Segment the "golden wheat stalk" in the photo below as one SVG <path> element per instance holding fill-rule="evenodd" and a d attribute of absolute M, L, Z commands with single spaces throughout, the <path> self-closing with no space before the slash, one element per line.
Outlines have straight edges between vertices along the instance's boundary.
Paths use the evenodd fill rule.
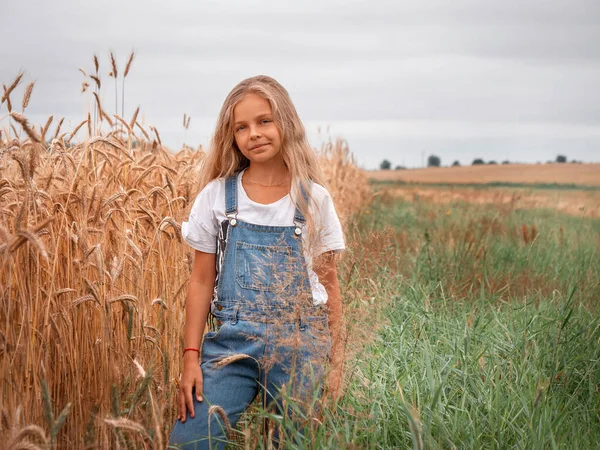
<path fill-rule="evenodd" d="M 87 295 L 80 297 L 72 301 L 71 304 L 72 306 L 76 306 L 82 303 L 95 300 L 95 297 L 92 295 Z"/>
<path fill-rule="evenodd" d="M 108 75 L 113 77 L 115 81 L 115 114 L 118 114 L 118 106 L 117 95 L 118 97 L 117 88 L 117 83 L 118 73 L 116 61 L 116 58 L 113 52 L 111 50 L 110 55 L 110 59 L 112 70 Z"/>
<path fill-rule="evenodd" d="M 162 307 L 163 309 L 167 310 L 169 309 L 164 301 L 160 298 L 155 298 L 151 303 L 152 306 L 158 305 Z"/>
<path fill-rule="evenodd" d="M 135 111 L 131 120 L 129 124 L 130 129 L 133 129 L 136 123 L 140 108 L 138 106 Z"/>
<path fill-rule="evenodd" d="M 125 257 L 119 262 L 117 264 L 116 260 L 110 272 L 110 278 L 113 285 L 116 281 L 117 281 L 123 270 L 125 261 Z"/>
<path fill-rule="evenodd" d="M 6 448 L 17 450 L 40 450 L 47 447 L 50 443 L 45 431 L 40 427 L 36 425 L 29 425 L 22 428 L 15 434 L 11 438 Z M 31 441 L 36 441 L 40 444 L 39 446 Z"/>
<path fill-rule="evenodd" d="M 134 251 L 140 260 L 136 262 L 139 263 L 143 258 L 143 254 L 139 247 L 126 235 L 125 237 L 127 242 Z"/>
<path fill-rule="evenodd" d="M 158 132 L 157 128 L 151 125 L 149 127 L 155 134 L 159 144 L 160 145 L 162 146 L 162 144 L 160 136 Z"/>
<path fill-rule="evenodd" d="M 96 102 L 96 105 L 100 113 L 100 115 L 103 115 L 103 111 L 101 103 L 99 96 L 95 91 L 93 94 L 95 98 Z"/>
<path fill-rule="evenodd" d="M 125 81 L 128 75 L 132 65 L 133 60 L 135 56 L 135 52 L 132 51 L 126 64 L 122 82 L 122 112 L 121 116 L 125 115 L 124 111 L 125 89 Z M 129 127 L 133 129 L 133 126 Z"/>
<path fill-rule="evenodd" d="M 211 415 L 216 413 L 221 419 L 225 426 L 226 431 L 226 435 L 229 440 L 232 435 L 232 429 L 228 418 L 226 413 L 223 409 L 223 408 L 217 405 L 211 405 L 208 412 L 209 416 L 209 421 Z"/>
<path fill-rule="evenodd" d="M 91 116 L 90 112 L 88 112 L 87 121 L 88 134 L 88 138 L 91 138 L 92 136 L 92 127 Z"/>
<path fill-rule="evenodd" d="M 59 122 L 55 131 L 53 139 L 57 139 L 63 123 L 64 121 L 64 116 Z"/>
<path fill-rule="evenodd" d="M 115 428 L 120 429 L 128 430 L 137 432 L 145 438 L 150 440 L 150 437 L 144 426 L 132 420 L 124 418 L 119 418 L 117 419 L 104 419 L 105 423 Z"/>
<path fill-rule="evenodd" d="M 71 133 L 67 139 L 66 141 L 68 144 L 77 133 L 81 128 L 83 126 L 88 123 L 88 119 L 86 119 L 79 123 Z"/>
<path fill-rule="evenodd" d="M 108 299 L 108 303 L 120 302 L 125 303 L 123 302 L 128 302 L 137 303 L 138 300 L 136 296 L 128 294 L 124 294 L 119 296 L 118 296 L 109 300 Z"/>
<path fill-rule="evenodd" d="M 135 52 L 133 51 L 132 51 L 126 65 L 124 73 L 124 78 L 125 76 L 126 78 L 129 73 L 133 60 L 135 56 Z"/>
<path fill-rule="evenodd" d="M 122 151 L 133 161 L 134 159 L 132 155 L 130 155 L 126 148 L 122 145 L 115 139 L 113 138 L 109 139 L 101 136 L 97 136 L 92 139 L 89 142 L 90 145 L 95 143 L 97 142 L 101 142 L 109 145 L 114 148 Z M 113 156 L 115 155 L 110 154 Z"/>
<path fill-rule="evenodd" d="M 141 131 L 142 133 L 145 137 L 148 142 L 150 139 L 148 134 L 144 128 L 136 121 L 135 124 Z"/>
<path fill-rule="evenodd" d="M 111 204 L 117 199 L 128 195 L 124 192 L 117 192 L 107 199 L 102 203 L 102 207 L 106 207 L 106 206 Z"/>
<path fill-rule="evenodd" d="M 249 355 L 240 353 L 241 354 L 236 354 L 225 357 L 215 362 L 215 367 L 219 369 L 235 362 L 249 358 L 253 359 L 255 359 L 250 356 Z"/>
<path fill-rule="evenodd" d="M 12 104 L 10 98 L 10 92 L 9 94 L 8 89 L 4 84 L 3 87 L 4 91 L 4 95 L 2 98 L 2 102 L 3 104 L 6 100 L 8 112 L 11 113 L 12 111 Z"/>
<path fill-rule="evenodd" d="M 93 94 L 95 98 L 96 102 L 97 108 L 99 112 L 101 119 L 105 119 L 109 124 L 112 128 L 113 126 L 113 122 L 103 109 L 98 95 L 95 91 Z"/>
<path fill-rule="evenodd" d="M 67 293 L 76 292 L 76 290 L 71 288 L 62 288 L 64 289 L 60 289 L 54 292 L 54 296 L 57 297 L 59 296 Z"/>
<path fill-rule="evenodd" d="M 146 372 L 142 365 L 136 360 L 138 359 L 134 359 L 133 362 L 133 363 L 136 367 L 138 371 L 138 372 L 142 378 L 145 377 L 146 377 Z"/>
<path fill-rule="evenodd" d="M 97 303 L 101 304 L 101 296 L 97 289 L 95 285 L 86 278 L 84 278 L 84 283 Z M 83 239 L 79 241 L 81 242 L 79 243 L 83 243 Z"/>
<path fill-rule="evenodd" d="M 153 171 L 155 170 L 165 168 L 161 165 L 156 164 L 147 168 L 136 178 L 135 183 L 136 185 L 142 180 L 149 174 Z"/>
<path fill-rule="evenodd" d="M 111 51 L 109 54 L 112 70 L 109 74 L 109 76 L 116 78 L 117 78 L 118 74 L 117 66 L 116 63 L 116 59 L 114 53 Z"/>
<path fill-rule="evenodd" d="M 29 103 L 31 96 L 35 83 L 36 82 L 32 82 L 30 83 L 29 83 L 25 90 L 25 91 L 22 102 L 22 113 L 26 109 Z"/>
<path fill-rule="evenodd" d="M 10 115 L 16 122 L 20 124 L 22 128 L 31 140 L 32 142 L 39 143 L 41 142 L 39 137 L 36 132 L 35 129 L 30 127 L 27 120 L 23 115 L 13 112 Z"/>
<path fill-rule="evenodd" d="M 90 78 L 96 83 L 97 89 L 100 89 L 101 87 L 101 81 L 99 77 L 98 76 L 90 75 Z"/>
<path fill-rule="evenodd" d="M 42 129 L 41 134 L 41 141 L 44 142 L 45 142 L 45 137 L 50 125 L 51 124 L 53 120 L 53 116 L 50 116 Z"/>
<path fill-rule="evenodd" d="M 0 102 L 0 104 L 3 103 L 8 100 L 8 98 L 12 92 L 20 83 L 24 75 L 21 71 L 10 86 L 7 88 L 3 85 L 5 93 L 4 94 Z"/>
<path fill-rule="evenodd" d="M 18 230 L 17 233 L 17 238 L 14 243 L 14 244 L 9 247 L 11 252 L 16 251 L 24 242 L 28 242 L 35 248 L 36 248 L 43 258 L 47 260 L 48 256 L 44 243 L 39 239 L 36 233 L 32 232 L 29 230 Z"/>
<path fill-rule="evenodd" d="M 178 238 L 180 237 L 179 234 L 181 231 L 181 225 L 171 217 L 167 216 L 167 217 L 163 218 L 158 227 L 159 231 L 165 231 L 168 226 L 170 226 L 174 229 L 175 233 Z"/>
<path fill-rule="evenodd" d="M 133 131 L 129 125 L 122 117 L 115 114 L 115 115 L 112 116 L 115 117 L 121 124 L 125 126 L 127 130 L 130 135 L 134 135 Z"/>

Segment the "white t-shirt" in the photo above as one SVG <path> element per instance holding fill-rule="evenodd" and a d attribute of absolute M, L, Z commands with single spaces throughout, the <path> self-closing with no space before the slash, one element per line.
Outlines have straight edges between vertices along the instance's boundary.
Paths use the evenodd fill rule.
<path fill-rule="evenodd" d="M 216 244 L 219 224 L 227 218 L 225 214 L 225 178 L 220 178 L 212 181 L 198 194 L 192 207 L 188 221 L 182 222 L 182 238 L 194 249 L 208 253 L 216 253 Z M 317 241 L 313 246 L 315 256 L 330 251 L 338 252 L 344 250 L 345 246 L 342 228 L 333 203 L 332 197 L 324 187 L 312 182 L 310 211 L 318 230 L 315 234 Z M 274 226 L 294 226 L 295 207 L 290 194 L 271 204 L 262 204 L 252 201 L 245 192 L 241 180 L 243 170 L 237 177 L 238 220 L 259 225 Z M 306 262 L 315 305 L 327 303 L 327 292 L 312 269 L 312 256 L 305 250 L 310 248 L 307 241 L 308 233 L 303 232 L 302 236 Z"/>

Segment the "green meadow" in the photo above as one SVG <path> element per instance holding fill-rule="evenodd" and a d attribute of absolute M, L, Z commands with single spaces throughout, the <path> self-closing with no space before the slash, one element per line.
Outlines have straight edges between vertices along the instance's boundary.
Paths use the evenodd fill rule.
<path fill-rule="evenodd" d="M 597 304 L 600 297 L 600 221 L 581 219 L 546 210 L 499 210 L 494 207 L 462 203 L 444 207 L 395 200 L 383 194 L 353 222 L 349 249 L 340 272 L 349 324 L 347 387 L 343 400 L 333 409 L 325 409 L 321 425 L 302 439 L 291 426 L 286 429 L 288 448 L 412 448 L 416 449 L 493 448 L 543 449 L 550 448 L 589 449 L 600 446 L 600 323 Z"/>

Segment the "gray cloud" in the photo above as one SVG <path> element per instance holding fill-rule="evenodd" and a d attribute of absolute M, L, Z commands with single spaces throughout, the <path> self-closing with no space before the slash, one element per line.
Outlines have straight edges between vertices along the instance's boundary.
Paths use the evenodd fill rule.
<path fill-rule="evenodd" d="M 126 85 L 126 116 L 140 103 L 147 122 L 157 125 L 167 143 L 176 148 L 185 137 L 180 123 L 184 112 L 192 116 L 188 142 L 207 144 L 218 109 L 229 90 L 241 79 L 261 72 L 275 77 L 287 87 L 317 146 L 317 123 L 340 131 L 348 140 L 361 165 L 374 168 L 383 157 L 412 166 L 421 164 L 421 151 L 438 153 L 444 162 L 476 154 L 487 159 L 504 159 L 506 152 L 523 161 L 552 160 L 558 151 L 583 160 L 599 160 L 600 150 L 600 3 L 594 0 L 494 1 L 305 1 L 293 3 L 272 1 L 187 1 L 166 3 L 154 1 L 48 2 L 21 1 L 2 4 L 6 15 L 0 34 L 0 82 L 8 83 L 21 67 L 37 84 L 29 111 L 32 119 L 42 121 L 49 114 L 65 115 L 73 124 L 81 119 L 90 101 L 78 94 L 82 77 L 77 68 L 91 70 L 94 51 L 102 57 L 105 107 L 114 111 L 114 86 L 108 76 L 108 49 L 115 50 L 122 68 L 131 48 L 139 52 Z"/>

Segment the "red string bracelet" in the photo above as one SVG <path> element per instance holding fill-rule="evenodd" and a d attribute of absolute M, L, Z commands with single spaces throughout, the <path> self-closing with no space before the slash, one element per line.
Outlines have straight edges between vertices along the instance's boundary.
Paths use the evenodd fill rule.
<path fill-rule="evenodd" d="M 198 353 L 199 355 L 200 351 L 200 350 L 196 348 L 184 348 L 183 355 L 185 355 L 185 354 L 188 350 L 193 351 L 199 352 Z"/>

